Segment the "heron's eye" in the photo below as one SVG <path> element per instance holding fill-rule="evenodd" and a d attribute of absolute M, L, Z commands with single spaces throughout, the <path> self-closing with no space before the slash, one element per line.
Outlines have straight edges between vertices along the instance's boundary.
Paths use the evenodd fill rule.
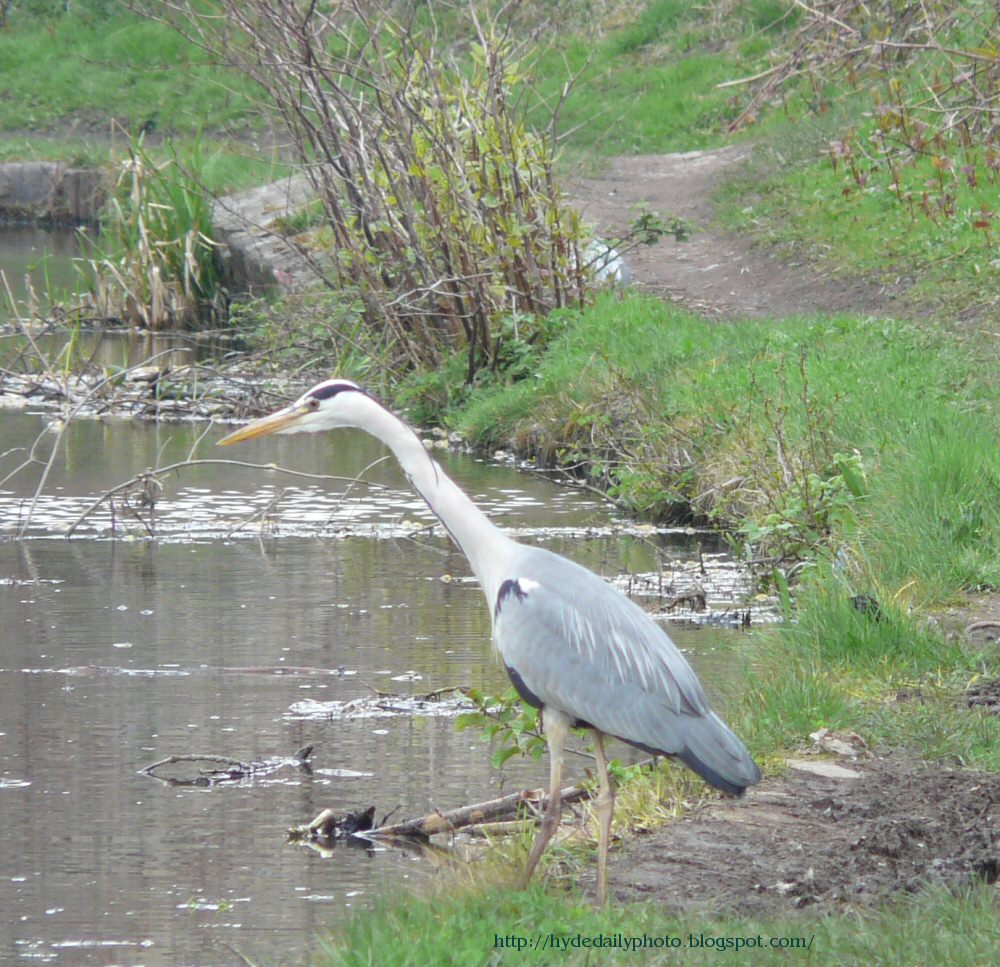
<path fill-rule="evenodd" d="M 314 397 L 309 397 L 307 401 L 307 405 L 309 409 L 313 410 L 317 410 L 320 405 L 320 400 Z"/>

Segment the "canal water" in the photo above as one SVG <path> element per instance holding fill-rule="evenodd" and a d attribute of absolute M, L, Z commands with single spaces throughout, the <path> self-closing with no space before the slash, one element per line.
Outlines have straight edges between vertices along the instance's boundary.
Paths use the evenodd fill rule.
<path fill-rule="evenodd" d="M 464 562 L 378 443 L 358 432 L 271 438 L 224 451 L 212 447 L 226 428 L 122 421 L 75 421 L 68 427 L 22 541 L 9 539 L 23 525 L 42 470 L 24 459 L 32 448 L 46 460 L 53 412 L 0 412 L 0 501 L 0 671 L 0 910 L 0 963 L 218 965 L 252 962 L 301 964 L 311 943 L 351 908 L 400 883 L 436 876 L 434 865 L 397 849 L 336 849 L 329 857 L 285 842 L 287 830 L 329 807 L 339 813 L 371 806 L 400 820 L 487 799 L 545 780 L 546 765 L 512 759 L 501 772 L 490 767 L 490 749 L 476 732 L 457 732 L 450 716 L 340 714 L 344 704 L 382 692 L 417 696 L 452 685 L 504 691 L 508 683 L 490 653 L 488 612 Z M 499 523 L 608 575 L 647 571 L 693 555 L 696 537 L 673 543 L 616 535 L 608 505 L 538 475 L 441 453 L 447 469 Z M 229 463 L 207 463 L 165 475 L 151 526 L 143 508 L 98 509 L 66 540 L 66 531 L 101 493 L 147 468 L 192 457 L 278 465 L 318 476 L 306 478 Z M 171 756 L 208 754 L 271 765 L 258 776 L 206 788 L 162 782 L 141 773 L 142 767 Z M 724 670 L 711 656 L 725 644 L 725 632 L 705 628 L 674 633 L 698 665 L 710 691 Z M 306 744 L 314 746 L 310 773 L 288 760 Z"/>
<path fill-rule="evenodd" d="M 12 309 L 9 299 L 11 295 L 19 308 L 31 303 L 42 305 L 68 297 L 81 282 L 74 260 L 81 254 L 77 232 L 69 228 L 49 229 L 39 227 L 3 225 L 0 229 L 0 269 L 4 274 L 7 283 L 0 288 L 0 320 L 6 318 Z"/>

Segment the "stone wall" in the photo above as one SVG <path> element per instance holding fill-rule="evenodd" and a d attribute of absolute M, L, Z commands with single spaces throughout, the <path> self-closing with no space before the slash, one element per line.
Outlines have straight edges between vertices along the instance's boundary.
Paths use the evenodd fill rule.
<path fill-rule="evenodd" d="M 17 162 L 0 164 L 0 220 L 18 223 L 34 223 L 75 224 L 96 221 L 100 210 L 108 196 L 110 184 L 106 173 L 99 169 L 74 168 L 58 162 Z"/>
<path fill-rule="evenodd" d="M 258 296 L 273 288 L 299 289 L 313 280 L 306 258 L 273 228 L 279 216 L 289 217 L 312 197 L 312 189 L 306 177 L 293 177 L 216 200 L 213 205 L 213 235 L 221 247 L 224 282 L 235 297 Z M 18 162 L 0 164 L 0 223 L 78 224 L 96 221 L 110 193 L 110 180 L 104 170 L 73 168 L 58 162 Z"/>
<path fill-rule="evenodd" d="M 315 279 L 306 259 L 293 244 L 274 230 L 275 222 L 281 217 L 290 217 L 314 195 L 307 177 L 300 176 L 286 179 L 216 200 L 213 207 L 213 237 L 223 245 L 222 255 L 224 276 L 231 293 L 254 296 L 272 288 L 299 289 Z"/>

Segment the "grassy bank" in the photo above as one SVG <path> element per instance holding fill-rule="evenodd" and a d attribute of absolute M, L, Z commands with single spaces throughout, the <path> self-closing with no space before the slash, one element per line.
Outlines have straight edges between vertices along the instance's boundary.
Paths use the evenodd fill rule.
<path fill-rule="evenodd" d="M 939 890 L 919 899 L 907 898 L 896 911 L 881 910 L 848 918 L 799 916 L 774 919 L 737 918 L 698 913 L 682 918 L 666 914 L 654 903 L 598 911 L 572 895 L 534 888 L 520 893 L 490 883 L 467 889 L 439 892 L 426 899 L 385 897 L 368 916 L 353 918 L 342 939 L 318 961 L 331 967 L 358 967 L 372 963 L 396 965 L 540 964 L 581 965 L 616 963 L 710 965 L 725 963 L 840 965 L 846 963 L 893 964 L 945 963 L 959 967 L 975 967 L 991 962 L 1000 937 L 989 888 L 952 896 Z M 635 950 L 567 945 L 601 937 L 605 943 L 649 943 Z M 750 946 L 734 948 L 737 939 Z"/>
<path fill-rule="evenodd" d="M 513 444 L 563 464 L 579 464 L 627 508 L 651 518 L 702 516 L 727 528 L 756 550 L 779 557 L 820 555 L 828 546 L 857 546 L 846 575 L 878 590 L 880 598 L 932 607 L 947 603 L 962 588 L 999 584 L 1000 517 L 992 494 L 1000 477 L 994 416 L 1000 392 L 994 368 L 985 366 L 976 346 L 941 328 L 853 317 L 711 324 L 652 298 L 608 295 L 585 313 L 567 313 L 555 323 L 564 331 L 534 363 L 530 376 L 511 385 L 491 384 L 455 394 L 447 373 L 416 382 L 417 404 L 445 408 L 445 418 L 472 440 L 484 445 Z"/>
<path fill-rule="evenodd" d="M 928 8 L 913 22 L 914 7 L 847 3 L 842 10 L 844 33 L 820 29 L 819 14 L 811 26 L 789 34 L 792 44 L 777 43 L 772 53 L 775 72 L 765 81 L 786 98 L 812 91 L 812 102 L 797 125 L 770 126 L 763 133 L 752 169 L 726 189 L 725 223 L 840 270 L 861 273 L 906 294 L 915 314 L 939 313 L 942 318 L 988 318 L 996 313 L 1000 269 L 994 220 L 1000 180 L 1000 152 L 991 108 L 1000 90 L 1000 69 L 995 54 L 999 18 L 995 6 L 970 0 Z M 896 53 L 886 58 L 876 36 Z"/>

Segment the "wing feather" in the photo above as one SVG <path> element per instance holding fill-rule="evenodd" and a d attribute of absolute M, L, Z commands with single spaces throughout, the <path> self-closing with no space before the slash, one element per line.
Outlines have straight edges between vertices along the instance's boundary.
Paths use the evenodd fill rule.
<path fill-rule="evenodd" d="M 519 582 L 516 593 L 500 597 L 494 612 L 494 642 L 505 663 L 516 671 L 530 691 L 544 702 L 607 733 L 649 750 L 676 755 L 718 787 L 737 790 L 758 780 L 760 774 L 742 743 L 712 711 L 697 676 L 668 636 L 643 610 L 596 575 L 566 559 L 539 548 L 524 548 L 525 553 L 512 563 L 511 582 Z"/>

